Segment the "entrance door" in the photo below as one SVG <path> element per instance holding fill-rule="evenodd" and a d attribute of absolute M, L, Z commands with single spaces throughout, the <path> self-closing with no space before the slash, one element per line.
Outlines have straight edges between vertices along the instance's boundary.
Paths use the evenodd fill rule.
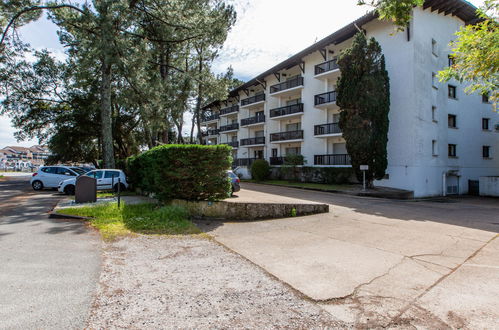
<path fill-rule="evenodd" d="M 255 158 L 254 156 L 254 158 L 261 159 L 263 159 L 263 150 L 255 150 L 254 153 Z"/>

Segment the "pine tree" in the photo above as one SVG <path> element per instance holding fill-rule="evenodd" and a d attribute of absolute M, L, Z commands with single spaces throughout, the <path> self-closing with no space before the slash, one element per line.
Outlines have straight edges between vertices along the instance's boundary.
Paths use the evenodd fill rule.
<path fill-rule="evenodd" d="M 346 148 L 351 157 L 351 163 L 360 181 L 363 173 L 359 170 L 360 165 L 369 165 L 369 169 L 366 174 L 366 180 L 370 188 L 374 180 L 383 178 L 387 167 L 387 147 L 389 122 L 388 115 L 390 107 L 389 76 L 385 68 L 385 59 L 379 44 L 373 37 L 368 41 L 363 33 L 359 32 L 354 38 L 353 44 L 341 54 L 338 63 L 342 74 L 338 81 L 337 92 L 337 103 L 341 110 L 339 125 L 343 132 L 343 136 L 346 141 Z"/>

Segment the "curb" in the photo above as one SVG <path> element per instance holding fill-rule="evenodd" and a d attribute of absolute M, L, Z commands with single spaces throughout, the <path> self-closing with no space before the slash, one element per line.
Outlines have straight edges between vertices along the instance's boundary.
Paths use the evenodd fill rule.
<path fill-rule="evenodd" d="M 92 219 L 91 217 L 87 217 L 81 216 L 70 215 L 59 213 L 53 211 L 49 213 L 49 218 L 56 219 L 65 219 L 84 220 L 88 220 Z"/>

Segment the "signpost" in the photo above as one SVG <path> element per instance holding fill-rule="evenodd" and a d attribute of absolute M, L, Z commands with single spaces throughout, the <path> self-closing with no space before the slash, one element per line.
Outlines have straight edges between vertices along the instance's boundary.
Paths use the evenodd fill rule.
<path fill-rule="evenodd" d="M 368 165 L 360 165 L 360 169 L 363 173 L 363 191 L 366 191 L 366 171 L 370 170 Z"/>

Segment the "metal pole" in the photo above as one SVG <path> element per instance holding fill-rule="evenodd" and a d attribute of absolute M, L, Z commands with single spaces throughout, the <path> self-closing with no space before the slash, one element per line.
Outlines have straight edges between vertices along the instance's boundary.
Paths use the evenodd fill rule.
<path fill-rule="evenodd" d="M 120 200 L 121 184 L 121 180 L 122 179 L 118 178 L 118 208 L 120 208 Z"/>
<path fill-rule="evenodd" d="M 363 174 L 363 191 L 366 191 L 366 179 L 365 172 L 366 172 L 364 169 Z"/>

